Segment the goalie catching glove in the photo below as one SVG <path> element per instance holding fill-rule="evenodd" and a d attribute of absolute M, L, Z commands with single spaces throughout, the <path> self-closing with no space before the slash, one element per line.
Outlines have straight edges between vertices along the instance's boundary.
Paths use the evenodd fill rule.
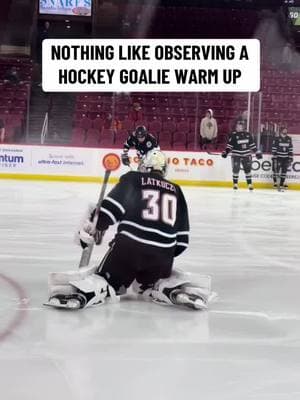
<path fill-rule="evenodd" d="M 96 205 L 90 204 L 86 213 L 85 214 L 83 219 L 76 234 L 76 243 L 80 245 L 84 250 L 88 246 L 93 244 L 100 245 L 102 241 L 105 231 L 100 231 L 95 228 L 95 224 L 93 221 L 96 209 Z"/>
<path fill-rule="evenodd" d="M 102 241 L 105 231 L 100 231 L 96 229 L 94 229 L 94 225 L 93 222 L 87 221 L 86 221 L 83 226 L 78 233 L 81 247 L 84 249 L 88 246 L 94 244 L 99 245 L 103 242 Z"/>

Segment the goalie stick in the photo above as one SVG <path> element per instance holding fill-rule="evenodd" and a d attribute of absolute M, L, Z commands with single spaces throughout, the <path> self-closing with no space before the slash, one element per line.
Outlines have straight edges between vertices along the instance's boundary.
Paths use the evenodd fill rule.
<path fill-rule="evenodd" d="M 92 223 L 92 231 L 95 232 L 96 230 L 96 226 L 101 206 L 105 193 L 108 182 L 111 172 L 119 168 L 120 166 L 120 161 L 119 157 L 115 154 L 107 154 L 103 160 L 103 165 L 105 169 L 105 172 L 101 189 L 100 193 L 96 207 Z M 91 244 L 82 250 L 81 258 L 79 264 L 79 268 L 85 267 L 89 264 L 93 249 L 94 245 L 95 244 Z"/>

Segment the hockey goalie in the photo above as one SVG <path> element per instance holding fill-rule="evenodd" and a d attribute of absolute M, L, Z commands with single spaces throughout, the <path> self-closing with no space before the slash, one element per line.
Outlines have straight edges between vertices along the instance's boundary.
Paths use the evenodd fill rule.
<path fill-rule="evenodd" d="M 162 304 L 188 307 L 197 310 L 205 310 L 214 295 L 211 291 L 210 277 L 182 272 L 173 268 L 174 258 L 180 255 L 189 245 L 189 220 L 186 200 L 180 187 L 166 179 L 167 161 L 166 156 L 158 150 L 151 150 L 143 160 L 143 171 L 131 171 L 122 176 L 119 182 L 103 200 L 95 223 L 95 209 L 91 208 L 88 217 L 84 222 L 78 234 L 79 242 L 83 248 L 92 244 L 100 244 L 104 234 L 110 225 L 118 224 L 117 232 L 106 254 L 98 266 L 86 266 L 76 271 L 51 273 L 49 277 L 49 298 L 46 304 L 57 308 L 76 309 L 84 308 L 118 300 L 130 287 L 140 298 Z"/>

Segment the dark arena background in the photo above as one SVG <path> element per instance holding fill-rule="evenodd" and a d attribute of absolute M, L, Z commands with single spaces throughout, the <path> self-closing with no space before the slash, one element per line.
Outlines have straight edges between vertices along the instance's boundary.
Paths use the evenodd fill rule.
<path fill-rule="evenodd" d="M 0 0 L 0 378 L 0 398 L 10 400 L 113 400 L 117 399 L 140 400 L 298 400 L 300 396 L 300 303 L 298 294 L 300 282 L 299 212 L 300 166 L 300 0 L 164 0 L 106 0 Z M 143 127 L 155 138 L 168 160 L 168 179 L 180 185 L 187 201 L 190 219 L 190 246 L 173 264 L 182 270 L 207 277 L 217 295 L 206 310 L 198 311 L 160 305 L 138 299 L 131 290 L 116 304 L 105 304 L 78 311 L 57 310 L 43 305 L 47 299 L 48 273 L 78 269 L 82 249 L 72 242 L 89 202 L 96 203 L 105 177 L 106 164 L 113 168 L 108 180 L 107 193 L 129 169 L 124 163 L 124 143 L 137 127 Z M 154 92 L 44 92 L 42 73 L 47 74 L 47 66 L 42 65 L 42 42 L 48 39 L 175 39 L 179 42 L 184 39 L 258 39 L 260 43 L 260 90 L 256 92 L 168 92 L 158 90 Z M 238 182 L 232 138 L 238 124 L 253 140 L 249 165 L 242 163 Z M 116 232 L 112 226 L 105 235 L 102 244 L 94 248 L 91 264 L 99 264 Z M 137 170 L 142 158 L 131 148 L 128 154 L 131 169 Z M 286 165 L 281 159 L 283 153 L 289 158 Z"/>

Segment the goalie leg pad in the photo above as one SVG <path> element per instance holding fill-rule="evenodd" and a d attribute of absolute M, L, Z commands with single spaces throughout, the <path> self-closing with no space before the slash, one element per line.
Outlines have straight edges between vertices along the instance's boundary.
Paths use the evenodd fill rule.
<path fill-rule="evenodd" d="M 98 266 L 86 266 L 88 267 L 83 267 L 75 271 L 70 271 L 58 272 L 50 273 L 48 279 L 48 286 L 50 290 L 53 285 L 69 285 L 71 281 L 75 281 L 84 279 L 89 276 L 93 274 L 97 271 Z"/>
<path fill-rule="evenodd" d="M 117 301 L 118 297 L 113 289 L 104 278 L 94 273 L 97 269 L 97 266 L 93 267 L 86 267 L 76 271 L 70 271 L 59 273 L 52 273 L 49 277 L 49 301 L 45 304 L 55 307 L 73 309 L 84 308 L 99 304 L 103 304 L 108 297 L 112 301 Z"/>
<path fill-rule="evenodd" d="M 210 276 L 185 273 L 179 270 L 174 269 L 170 277 L 166 279 L 161 279 L 155 283 L 154 288 L 147 288 L 143 293 L 143 297 L 150 299 L 157 303 L 168 305 L 186 306 L 187 307 L 200 310 L 207 309 L 208 303 L 212 299 L 211 284 L 211 280 Z M 136 284 L 134 290 L 136 291 L 137 286 Z"/>

